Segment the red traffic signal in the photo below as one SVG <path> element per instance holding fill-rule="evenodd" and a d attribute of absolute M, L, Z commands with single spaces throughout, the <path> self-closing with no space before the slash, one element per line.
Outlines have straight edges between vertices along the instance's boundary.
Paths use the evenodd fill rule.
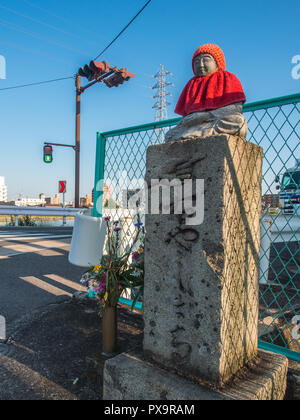
<path fill-rule="evenodd" d="M 91 61 L 89 65 L 85 65 L 84 67 L 79 69 L 78 74 L 83 77 L 87 78 L 90 82 L 91 81 L 95 79 L 100 75 L 108 72 L 111 68 L 107 62 L 103 61 L 104 62 Z"/>
<path fill-rule="evenodd" d="M 129 81 L 130 79 L 135 77 L 135 74 L 131 73 L 126 70 L 126 68 L 124 68 L 122 69 L 109 78 L 104 80 L 104 82 L 109 88 L 114 87 L 118 87 L 121 83 L 122 85 L 125 81 Z"/>
<path fill-rule="evenodd" d="M 44 146 L 44 156 L 43 158 L 45 163 L 52 163 L 53 159 L 53 154 L 52 156 L 53 150 L 52 146 Z"/>

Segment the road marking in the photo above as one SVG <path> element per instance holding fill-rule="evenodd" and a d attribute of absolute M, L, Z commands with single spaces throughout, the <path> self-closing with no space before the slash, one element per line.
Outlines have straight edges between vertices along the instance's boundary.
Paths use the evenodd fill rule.
<path fill-rule="evenodd" d="M 58 239 L 69 238 L 73 236 L 71 235 L 51 235 L 47 236 L 10 236 L 4 237 L 6 236 L 0 236 L 0 244 L 1 242 L 2 241 L 14 241 L 31 240 L 35 238 L 38 239 Z"/>
<path fill-rule="evenodd" d="M 30 232 L 26 232 L 26 230 L 15 230 L 17 231 L 11 230 L 0 230 L 0 235 L 10 235 L 8 236 L 16 235 L 14 236 L 26 235 L 30 236 L 41 235 L 49 234 L 49 231 Z"/>
<path fill-rule="evenodd" d="M 86 289 L 85 287 L 78 283 L 73 282 L 62 277 L 54 274 L 50 274 L 48 275 L 44 275 L 44 277 L 46 277 L 52 280 L 62 284 L 66 286 L 75 290 L 84 292 Z"/>
<path fill-rule="evenodd" d="M 6 255 L 0 255 L 0 260 L 7 259 L 14 256 L 23 255 L 27 253 L 34 253 L 41 256 L 46 257 L 59 256 L 63 256 L 64 254 L 58 252 L 50 249 L 40 249 L 42 250 L 34 251 L 26 251 L 14 253 L 9 253 L 9 249 L 8 252 Z M 1 248 L 0 250 L 1 252 Z"/>
<path fill-rule="evenodd" d="M 70 239 L 72 235 L 53 235 L 49 236 L 43 236 L 27 238 L 27 242 L 24 238 L 26 237 L 19 238 L 21 237 L 8 238 L 0 239 L 0 259 L 5 259 L 19 255 L 27 253 L 36 253 L 43 256 L 51 256 L 49 253 L 51 248 L 59 249 L 64 250 L 68 250 L 70 245 L 69 240 L 65 241 L 62 239 Z M 54 255 L 63 255 L 57 253 Z"/>
<path fill-rule="evenodd" d="M 32 276 L 27 276 L 29 277 L 20 277 L 20 279 L 30 284 L 43 290 L 56 296 L 60 296 L 65 295 L 72 297 L 72 294 L 56 287 L 51 285 L 48 283 L 36 277 Z"/>
<path fill-rule="evenodd" d="M 0 235 L 17 236 L 24 235 L 24 231 L 20 232 L 21 231 L 0 231 Z M 44 233 L 28 233 L 25 235 L 31 236 L 38 235 L 42 235 L 46 234 L 46 232 Z"/>

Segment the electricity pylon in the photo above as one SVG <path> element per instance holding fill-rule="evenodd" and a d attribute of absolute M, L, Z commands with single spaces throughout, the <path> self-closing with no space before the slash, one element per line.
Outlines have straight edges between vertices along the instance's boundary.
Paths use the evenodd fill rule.
<path fill-rule="evenodd" d="M 168 117 L 167 108 L 170 104 L 166 99 L 167 96 L 173 96 L 169 92 L 165 91 L 167 86 L 174 86 L 173 83 L 167 81 L 167 76 L 174 77 L 173 74 L 166 70 L 163 65 L 160 65 L 160 69 L 157 74 L 153 76 L 157 81 L 155 85 L 151 88 L 158 93 L 152 97 L 157 100 L 153 107 L 156 111 L 155 112 L 155 121 L 159 121 L 166 120 Z"/>

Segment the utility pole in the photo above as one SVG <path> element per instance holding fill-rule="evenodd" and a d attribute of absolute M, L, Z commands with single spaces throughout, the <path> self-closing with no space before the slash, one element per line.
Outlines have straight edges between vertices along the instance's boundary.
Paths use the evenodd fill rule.
<path fill-rule="evenodd" d="M 75 151 L 76 155 L 75 162 L 75 208 L 79 208 L 80 202 L 80 139 L 81 119 L 80 121 L 81 115 L 81 93 L 82 95 L 81 86 L 81 77 L 78 73 L 76 76 L 76 128 Z"/>

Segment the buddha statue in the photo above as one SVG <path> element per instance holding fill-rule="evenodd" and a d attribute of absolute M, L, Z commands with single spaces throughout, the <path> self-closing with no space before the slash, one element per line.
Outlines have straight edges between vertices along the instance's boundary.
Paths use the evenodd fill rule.
<path fill-rule="evenodd" d="M 180 97 L 174 112 L 184 117 L 179 124 L 168 132 L 165 139 L 166 143 L 180 140 L 197 138 L 223 134 L 228 134 L 246 138 L 248 130 L 247 121 L 242 112 L 246 98 L 240 81 L 235 75 L 225 70 L 226 66 L 225 58 L 223 52 L 217 45 L 211 44 L 205 44 L 196 50 L 192 62 L 193 70 L 195 75 L 188 83 L 185 87 Z"/>

